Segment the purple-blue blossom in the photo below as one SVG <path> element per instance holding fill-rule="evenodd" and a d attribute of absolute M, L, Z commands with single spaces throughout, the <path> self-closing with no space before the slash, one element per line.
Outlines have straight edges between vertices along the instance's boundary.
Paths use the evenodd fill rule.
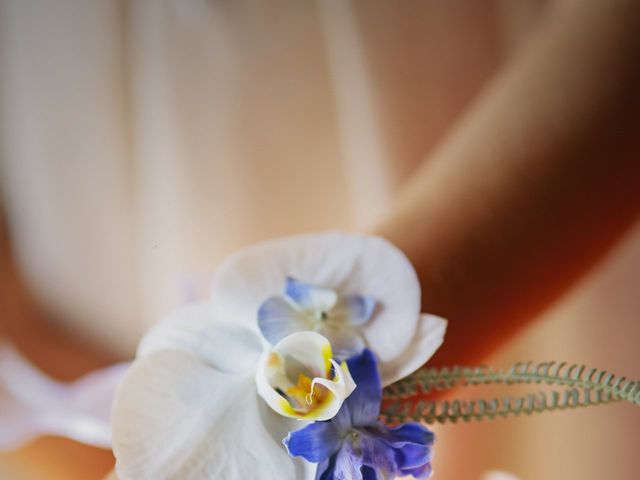
<path fill-rule="evenodd" d="M 347 398 L 338 414 L 332 420 L 313 423 L 297 431 L 291 432 L 283 441 L 291 456 L 300 456 L 310 462 L 318 464 L 316 480 L 389 480 L 399 476 L 410 475 L 418 479 L 427 479 L 431 474 L 431 462 L 434 434 L 419 423 L 407 423 L 392 429 L 378 421 L 382 395 L 380 379 L 375 358 L 371 351 L 365 349 L 362 353 L 347 360 L 348 367 L 357 386 L 354 392 Z"/>

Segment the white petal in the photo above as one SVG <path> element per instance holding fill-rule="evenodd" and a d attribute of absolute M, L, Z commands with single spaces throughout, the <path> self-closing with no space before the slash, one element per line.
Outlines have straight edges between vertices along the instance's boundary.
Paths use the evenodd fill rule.
<path fill-rule="evenodd" d="M 284 357 L 291 357 L 305 366 L 309 367 L 314 377 L 322 376 L 326 376 L 331 366 L 330 360 L 332 357 L 332 347 L 328 340 L 320 334 L 313 332 L 297 332 L 288 336 L 273 347 L 273 351 Z"/>
<path fill-rule="evenodd" d="M 252 246 L 238 252 L 228 258 L 218 269 L 214 278 L 212 294 L 214 303 L 225 315 L 240 319 L 248 324 L 253 323 L 260 304 L 269 297 L 282 294 L 287 277 L 295 278 L 299 281 L 329 288 L 343 281 L 352 269 L 358 251 L 351 241 L 340 249 L 336 248 L 344 235 L 335 232 L 327 234 L 298 236 L 275 240 Z"/>
<path fill-rule="evenodd" d="M 383 386 L 389 385 L 407 376 L 425 364 L 440 346 L 443 342 L 447 324 L 447 320 L 434 315 L 425 314 L 421 315 L 417 333 L 408 349 L 399 357 L 393 361 L 379 365 L 381 380 Z"/>
<path fill-rule="evenodd" d="M 302 282 L 333 289 L 342 295 L 356 294 L 372 296 L 378 304 L 371 320 L 360 328 L 367 344 L 376 354 L 381 362 L 388 362 L 399 356 L 410 344 L 416 331 L 420 308 L 420 288 L 415 270 L 402 252 L 385 240 L 377 237 L 330 232 L 326 233 L 293 237 L 276 240 L 251 247 L 234 255 L 221 265 L 215 277 L 212 291 L 214 304 L 224 316 L 237 319 L 248 325 L 255 325 L 256 313 L 261 303 L 269 297 L 280 294 L 287 277 L 292 277 Z"/>
<path fill-rule="evenodd" d="M 57 435 L 102 448 L 111 449 L 110 409 L 115 389 L 129 364 L 120 364 L 93 372 L 72 383 L 64 383 L 53 380 L 35 368 L 14 349 L 7 345 L 1 345 L 0 350 L 0 450 L 9 450 L 17 448 L 42 435 Z"/>
<path fill-rule="evenodd" d="M 282 359 L 272 352 L 265 352 L 259 361 L 255 378 L 257 391 L 258 394 L 274 412 L 285 417 L 296 418 L 293 408 L 289 402 L 276 391 L 272 384 L 273 377 L 282 373 L 280 371 Z"/>
<path fill-rule="evenodd" d="M 369 320 L 375 311 L 376 303 L 375 299 L 370 296 L 356 295 L 346 295 L 340 297 L 335 306 L 331 311 L 331 315 L 345 318 L 347 324 L 352 325 L 363 325 Z"/>
<path fill-rule="evenodd" d="M 170 313 L 166 319 L 162 321 L 146 333 L 139 346 L 137 354 L 139 357 L 148 355 L 156 351 L 170 349 L 191 353 L 218 370 L 226 372 L 244 372 L 254 368 L 262 351 L 262 344 L 256 330 L 240 325 L 220 321 L 219 316 L 210 303 L 203 302 L 182 306 Z"/>
<path fill-rule="evenodd" d="M 311 464 L 290 458 L 281 442 L 288 431 L 301 425 L 276 415 L 257 397 L 252 374 L 223 373 L 190 354 L 176 350 L 155 351 L 135 361 L 118 390 L 113 412 L 114 450 L 117 460 L 116 469 L 121 480 L 160 480 L 164 479 L 199 480 L 221 479 L 230 480 L 294 480 L 314 477 Z"/>

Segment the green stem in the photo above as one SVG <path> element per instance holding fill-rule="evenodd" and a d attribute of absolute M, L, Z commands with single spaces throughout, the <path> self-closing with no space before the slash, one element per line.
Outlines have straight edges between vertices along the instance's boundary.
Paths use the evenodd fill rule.
<path fill-rule="evenodd" d="M 516 364 L 505 370 L 493 370 L 488 367 L 450 367 L 422 369 L 385 389 L 384 394 L 385 403 L 381 414 L 383 421 L 394 424 L 412 420 L 436 423 L 490 419 L 501 417 L 599 405 L 620 401 L 627 401 L 640 406 L 640 382 L 627 380 L 598 369 L 587 369 L 581 365 L 551 362 L 535 364 L 529 362 Z M 472 401 L 458 400 L 437 402 L 426 400 L 425 396 L 432 391 L 484 384 L 501 384 L 508 385 L 526 383 L 546 384 L 567 387 L 562 391 L 540 392 L 518 397 L 507 397 L 476 400 Z"/>

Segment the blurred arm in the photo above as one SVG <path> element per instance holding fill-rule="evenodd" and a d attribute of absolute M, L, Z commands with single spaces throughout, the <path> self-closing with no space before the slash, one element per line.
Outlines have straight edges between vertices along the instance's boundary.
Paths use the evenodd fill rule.
<path fill-rule="evenodd" d="M 408 254 L 418 271 L 423 289 L 425 310 L 447 317 L 450 321 L 447 339 L 435 361 L 441 363 L 477 362 L 550 303 L 601 257 L 631 224 L 640 210 L 639 106 L 640 82 L 640 3 L 632 0 L 563 3 L 512 64 L 506 66 L 427 162 L 419 170 L 401 193 L 389 216 L 373 231 L 391 240 Z"/>

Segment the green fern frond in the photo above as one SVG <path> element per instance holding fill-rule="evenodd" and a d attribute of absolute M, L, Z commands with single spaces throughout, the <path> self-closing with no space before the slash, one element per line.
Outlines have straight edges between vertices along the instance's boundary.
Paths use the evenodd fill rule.
<path fill-rule="evenodd" d="M 581 365 L 551 362 L 535 363 L 516 363 L 507 370 L 493 370 L 488 367 L 450 367 L 421 369 L 408 377 L 384 389 L 383 421 L 392 424 L 413 420 L 434 423 L 479 420 L 599 405 L 620 401 L 627 401 L 640 406 L 640 382 L 628 380 L 598 369 L 589 369 Z M 470 401 L 458 400 L 437 402 L 426 400 L 425 396 L 432 391 L 475 385 L 508 384 L 544 384 L 566 387 L 566 390 L 533 393 L 520 397 L 504 397 Z"/>

